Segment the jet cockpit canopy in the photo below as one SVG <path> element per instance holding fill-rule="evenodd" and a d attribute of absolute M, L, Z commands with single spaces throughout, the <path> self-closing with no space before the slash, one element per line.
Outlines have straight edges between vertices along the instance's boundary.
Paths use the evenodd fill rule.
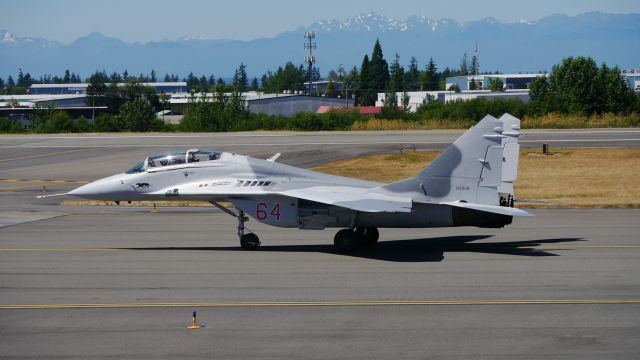
<path fill-rule="evenodd" d="M 131 174 L 143 172 L 164 167 L 180 165 L 187 163 L 193 163 L 218 160 L 222 154 L 218 151 L 206 150 L 200 150 L 195 148 L 182 152 L 174 152 L 151 155 L 144 161 L 129 169 L 126 173 Z"/>

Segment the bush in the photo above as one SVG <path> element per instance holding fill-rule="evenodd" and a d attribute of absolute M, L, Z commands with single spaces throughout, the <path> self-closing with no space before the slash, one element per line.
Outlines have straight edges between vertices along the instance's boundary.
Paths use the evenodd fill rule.
<path fill-rule="evenodd" d="M 118 116 L 119 121 L 123 124 L 126 130 L 142 132 L 147 131 L 158 131 L 164 129 L 164 123 L 159 119 L 157 117 L 154 109 L 150 102 L 143 98 L 136 98 L 125 103 L 120 109 Z"/>
<path fill-rule="evenodd" d="M 70 115 L 63 111 L 54 111 L 53 113 L 45 123 L 40 125 L 36 128 L 36 132 L 48 133 L 75 132 L 76 128 Z"/>
<path fill-rule="evenodd" d="M 24 127 L 20 122 L 16 120 L 12 120 L 4 118 L 0 118 L 0 133 L 21 133 L 25 131 Z"/>
<path fill-rule="evenodd" d="M 100 114 L 95 118 L 94 125 L 94 130 L 100 132 L 118 132 L 124 130 L 124 125 L 122 121 L 118 117 L 108 114 Z"/>
<path fill-rule="evenodd" d="M 82 132 L 88 132 L 92 130 L 92 126 L 88 122 L 88 121 L 84 116 L 80 116 L 79 118 L 75 120 L 75 126 L 77 131 Z"/>

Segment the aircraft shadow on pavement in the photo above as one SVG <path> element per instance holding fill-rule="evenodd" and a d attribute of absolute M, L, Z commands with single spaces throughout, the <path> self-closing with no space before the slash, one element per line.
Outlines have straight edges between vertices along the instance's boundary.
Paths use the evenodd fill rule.
<path fill-rule="evenodd" d="M 382 241 L 372 247 L 362 247 L 353 253 L 345 254 L 339 253 L 331 244 L 321 245 L 316 244 L 304 245 L 263 245 L 255 252 L 312 252 L 332 254 L 393 262 L 439 262 L 444 260 L 445 253 L 458 252 L 497 254 L 534 257 L 560 256 L 549 251 L 567 250 L 560 244 L 586 240 L 579 238 L 559 238 L 506 242 L 495 242 L 471 243 L 475 241 L 489 238 L 493 235 L 475 235 L 473 236 L 455 236 L 400 240 L 392 240 Z M 166 247 L 128 248 L 128 250 L 146 250 L 201 251 L 246 251 L 237 246 L 225 247 Z M 552 244 L 559 244 L 558 249 L 554 250 L 548 247 Z M 536 249 L 537 246 L 545 246 L 545 249 Z"/>

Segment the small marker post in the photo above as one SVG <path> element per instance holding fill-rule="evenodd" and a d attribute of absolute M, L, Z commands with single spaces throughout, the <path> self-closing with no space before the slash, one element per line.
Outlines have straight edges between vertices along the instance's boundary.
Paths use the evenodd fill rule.
<path fill-rule="evenodd" d="M 46 185 L 43 185 L 42 190 L 41 188 L 41 192 L 47 192 Z"/>
<path fill-rule="evenodd" d="M 192 317 L 192 321 L 191 325 L 186 328 L 189 329 L 198 329 L 204 327 L 203 325 L 198 324 L 196 320 L 196 315 L 197 317 L 196 311 L 193 311 Z"/>
<path fill-rule="evenodd" d="M 155 203 L 154 202 L 153 207 L 151 212 L 153 213 L 157 213 L 157 208 Z"/>

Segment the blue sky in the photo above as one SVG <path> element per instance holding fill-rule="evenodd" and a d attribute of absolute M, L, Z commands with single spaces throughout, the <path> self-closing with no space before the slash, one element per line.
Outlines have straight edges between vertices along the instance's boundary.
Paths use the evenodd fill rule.
<path fill-rule="evenodd" d="M 262 37 L 271 37 L 285 31 L 308 25 L 316 20 L 331 19 L 344 19 L 372 11 L 402 20 L 411 15 L 424 15 L 436 19 L 446 17 L 461 21 L 476 20 L 490 16 L 507 21 L 534 20 L 556 13 L 572 15 L 592 11 L 619 13 L 640 13 L 640 0 L 632 0 L 457 0 L 453 1 L 441 0 L 328 0 L 312 1 L 290 0 L 223 0 L 37 0 L 0 0 L 0 29 L 6 29 L 20 36 L 35 36 L 68 43 L 93 31 L 125 40 L 145 42 L 166 39 L 173 40 L 182 36 L 195 36 L 213 39 L 237 39 L 246 40 Z"/>

